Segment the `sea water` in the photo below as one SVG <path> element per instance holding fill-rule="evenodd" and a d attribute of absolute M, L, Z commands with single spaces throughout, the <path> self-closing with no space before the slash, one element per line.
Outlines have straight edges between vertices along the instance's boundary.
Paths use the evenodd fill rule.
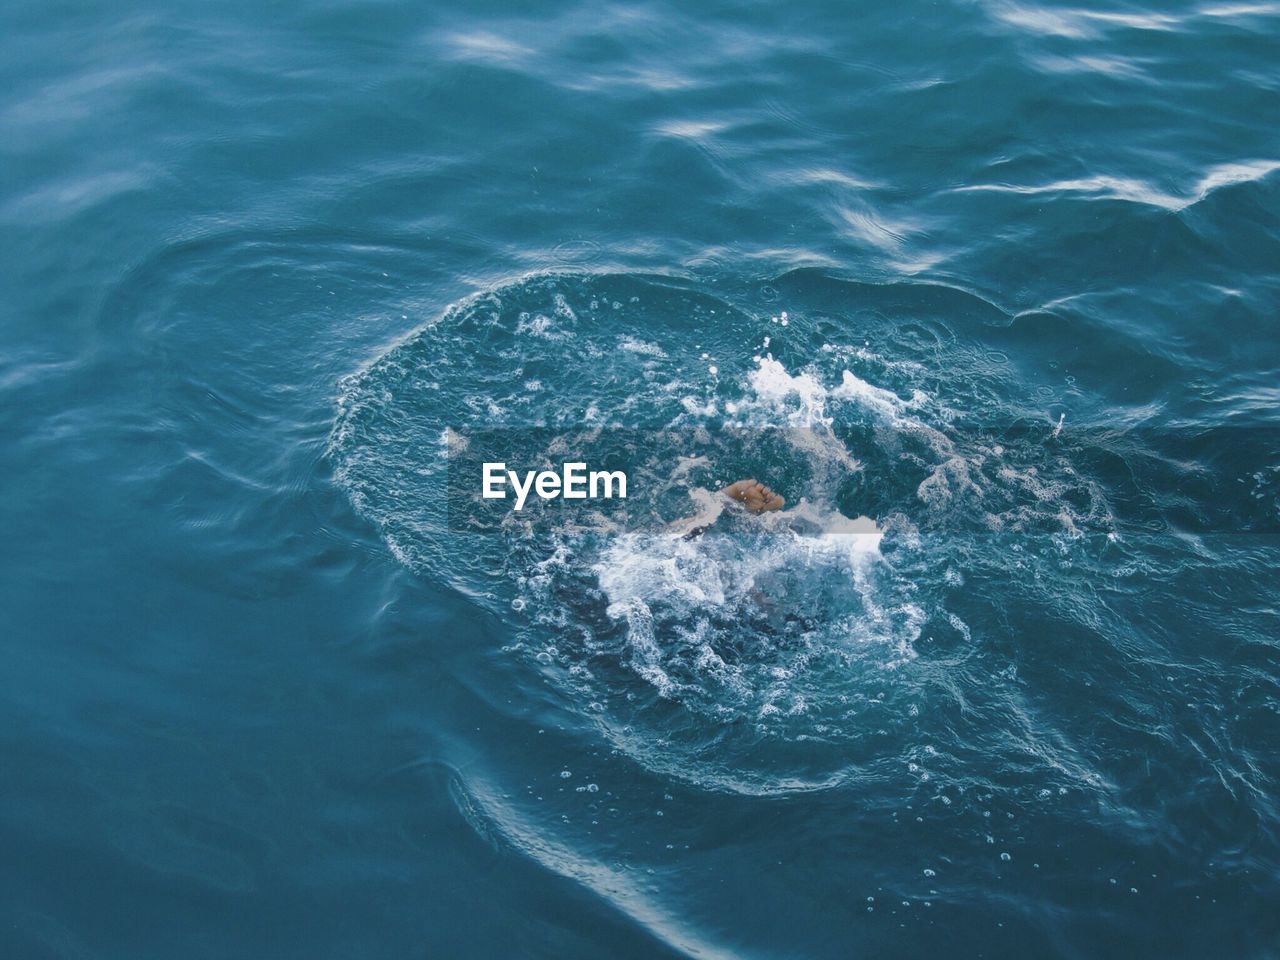
<path fill-rule="evenodd" d="M 4 957 L 1276 957 L 1280 887 L 1280 540 L 1280 7 L 1269 3 L 1058 6 L 996 1 L 905 6 L 822 3 L 126 4 L 6 8 L 0 15 L 0 233 L 1 637 L 3 641 L 0 952 Z M 581 450 L 592 468 L 626 471 L 627 499 L 479 508 L 481 459 L 555 470 Z M 754 476 L 786 496 L 786 510 L 752 517 L 715 491 Z"/>

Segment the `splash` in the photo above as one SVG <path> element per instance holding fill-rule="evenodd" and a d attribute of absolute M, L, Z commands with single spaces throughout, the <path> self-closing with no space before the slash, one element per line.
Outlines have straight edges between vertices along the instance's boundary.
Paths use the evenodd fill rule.
<path fill-rule="evenodd" d="M 953 411 L 919 383 L 922 366 L 906 358 L 883 359 L 864 346 L 832 345 L 795 317 L 784 328 L 677 283 L 647 277 L 535 277 L 465 302 L 344 383 L 330 451 L 336 478 L 407 566 L 457 589 L 505 620 L 512 636 L 505 649 L 556 689 L 563 705 L 635 761 L 706 787 L 751 793 L 817 788 L 859 773 L 876 730 L 907 722 L 930 692 L 928 674 L 913 667 L 924 632 L 942 629 L 975 643 L 962 619 L 946 607 L 959 582 L 955 545 L 923 534 L 931 519 L 960 517 L 984 532 L 1017 523 L 1019 515 L 1061 514 L 1069 532 L 1077 485 L 1030 446 L 1009 450 L 954 429 Z M 476 425 L 506 430 L 512 462 L 534 462 L 550 450 L 546 431 L 583 430 L 605 455 L 626 464 L 631 481 L 626 519 L 574 510 L 539 521 L 521 517 L 484 536 L 453 526 L 438 491 L 448 478 L 448 450 L 464 450 Z M 714 492 L 733 479 L 757 474 L 787 495 L 787 510 L 750 516 Z"/>

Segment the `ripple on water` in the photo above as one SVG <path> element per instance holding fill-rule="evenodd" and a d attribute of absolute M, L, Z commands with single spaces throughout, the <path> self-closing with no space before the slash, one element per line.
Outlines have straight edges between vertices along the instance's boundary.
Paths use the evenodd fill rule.
<path fill-rule="evenodd" d="M 553 250 L 554 259 L 561 263 L 578 265 L 592 263 L 599 259 L 602 253 L 601 245 L 595 241 L 587 239 L 570 239 L 557 244 Z"/>
<path fill-rule="evenodd" d="M 933 735 L 950 756 L 967 750 L 926 725 L 959 695 L 973 702 L 999 700 L 999 692 L 958 690 L 917 648 L 920 640 L 953 634 L 946 671 L 976 655 L 977 643 L 949 606 L 966 580 L 954 570 L 974 557 L 949 539 L 920 536 L 930 516 L 961 513 L 979 533 L 1030 516 L 1056 518 L 1079 508 L 1077 489 L 1052 463 L 1006 458 L 956 429 L 945 403 L 918 384 L 939 372 L 920 365 L 955 334 L 927 309 L 904 310 L 912 291 L 848 285 L 851 315 L 873 317 L 878 337 L 909 352 L 886 360 L 848 331 L 855 347 L 823 340 L 827 326 L 798 311 L 784 328 L 771 308 L 757 314 L 672 279 L 623 275 L 546 275 L 478 294 L 345 381 L 329 450 L 337 479 L 403 562 L 422 574 L 451 585 L 506 619 L 512 638 L 506 649 L 557 690 L 563 704 L 634 761 L 702 786 L 752 794 L 812 789 L 873 774 L 893 751 Z M 447 479 L 444 431 L 506 428 L 512 463 L 546 457 L 547 431 L 589 428 L 633 471 L 628 524 L 518 523 L 483 536 L 452 531 L 440 489 Z M 663 526 L 715 503 L 709 491 L 745 472 L 780 478 L 794 508 L 762 519 L 728 515 L 706 536 L 682 540 Z M 841 525 L 872 506 L 892 523 L 886 540 Z M 983 351 L 968 348 L 948 374 L 961 380 L 974 370 L 993 368 Z M 797 298 L 803 277 L 768 285 L 772 300 Z M 879 471 L 872 486 L 862 477 L 869 462 Z M 1072 766 L 1043 756 L 1023 763 Z M 982 323 L 990 306 L 979 303 L 972 309 Z M 1045 750 L 1008 741 L 1013 752 Z M 925 290 L 921 304 L 938 301 L 937 290 Z"/>

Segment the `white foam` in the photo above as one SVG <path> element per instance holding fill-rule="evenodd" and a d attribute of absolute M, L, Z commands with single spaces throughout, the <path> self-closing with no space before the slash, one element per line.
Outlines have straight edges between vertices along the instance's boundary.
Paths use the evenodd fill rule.
<path fill-rule="evenodd" d="M 842 374 L 842 384 L 832 391 L 832 396 L 853 400 L 886 417 L 893 418 L 901 414 L 905 406 L 904 402 L 892 391 L 869 384 L 846 369 Z"/>
<path fill-rule="evenodd" d="M 619 349 L 632 353 L 658 358 L 667 358 L 667 353 L 654 343 L 640 340 L 630 335 L 624 335 L 617 340 Z"/>
<path fill-rule="evenodd" d="M 757 358 L 757 368 L 748 375 L 748 384 L 756 398 L 779 409 L 795 398 L 796 404 L 788 416 L 788 425 L 798 427 L 811 427 L 830 424 L 830 419 L 826 414 L 827 389 L 810 373 L 805 372 L 792 376 L 781 363 L 771 357 Z"/>
<path fill-rule="evenodd" d="M 626 533 L 609 541 L 592 569 L 608 602 L 607 615 L 625 628 L 625 663 L 661 696 L 724 716 L 747 715 L 757 720 L 799 716 L 811 707 L 805 689 L 821 680 L 808 674 L 807 663 L 823 649 L 845 657 L 850 643 L 888 642 L 890 660 L 908 655 L 919 621 L 894 596 L 876 597 L 881 588 L 871 572 L 879 560 L 880 527 L 867 517 L 851 519 L 803 499 L 792 509 L 758 516 L 745 515 L 722 494 L 700 489 L 691 492 L 695 515 L 660 533 Z M 728 663 L 721 653 L 750 638 L 762 643 L 772 630 L 778 634 L 768 657 Z M 800 620 L 809 639 L 799 646 L 785 627 Z M 698 538 L 685 538 L 687 530 L 721 522 Z"/>

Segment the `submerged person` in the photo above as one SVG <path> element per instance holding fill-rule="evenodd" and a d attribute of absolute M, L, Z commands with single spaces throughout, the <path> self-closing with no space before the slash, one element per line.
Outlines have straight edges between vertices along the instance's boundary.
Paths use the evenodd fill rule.
<path fill-rule="evenodd" d="M 734 482 L 720 491 L 720 497 L 703 503 L 703 508 L 697 515 L 675 523 L 670 529 L 685 539 L 692 539 L 701 536 L 718 520 L 724 508 L 723 497 L 743 504 L 747 511 L 757 514 L 779 510 L 785 505 L 785 498 L 771 490 L 768 486 L 751 477 Z M 706 491 L 701 491 L 704 496 L 709 496 Z"/>
<path fill-rule="evenodd" d="M 739 610 L 756 628 L 773 637 L 780 637 L 790 631 L 812 629 L 812 622 L 790 611 L 787 604 L 778 602 L 786 595 L 786 577 L 779 578 L 768 571 L 757 571 L 748 576 L 743 598 L 751 601 Z M 726 499 L 741 504 L 749 514 L 760 514 L 782 510 L 786 499 L 755 478 L 746 478 L 733 483 L 703 501 L 703 511 L 675 526 L 682 540 L 693 540 L 705 533 L 718 521 L 726 506 Z"/>
<path fill-rule="evenodd" d="M 850 564 L 852 555 L 875 549 L 882 533 L 874 521 L 864 516 L 853 519 L 800 499 L 796 506 L 780 514 L 776 522 L 748 521 L 719 543 L 700 542 L 675 549 L 674 558 L 691 548 L 715 567 L 717 588 L 726 598 L 716 603 L 733 602 L 734 615 L 766 636 L 782 640 L 799 637 L 819 627 L 848 588 L 849 565 L 832 565 L 830 558 L 847 549 Z M 737 481 L 715 492 L 699 488 L 689 492 L 699 509 L 696 514 L 668 526 L 667 533 L 678 541 L 696 541 L 726 515 L 740 512 L 732 504 L 739 504 L 751 516 L 784 510 L 786 499 L 753 477 Z M 806 548 L 796 551 L 783 546 L 776 550 L 757 536 L 761 532 L 801 538 Z"/>
<path fill-rule="evenodd" d="M 732 499 L 742 503 L 750 512 L 759 513 L 781 509 L 785 504 L 785 499 L 757 480 L 750 478 L 737 481 L 720 491 Z"/>

